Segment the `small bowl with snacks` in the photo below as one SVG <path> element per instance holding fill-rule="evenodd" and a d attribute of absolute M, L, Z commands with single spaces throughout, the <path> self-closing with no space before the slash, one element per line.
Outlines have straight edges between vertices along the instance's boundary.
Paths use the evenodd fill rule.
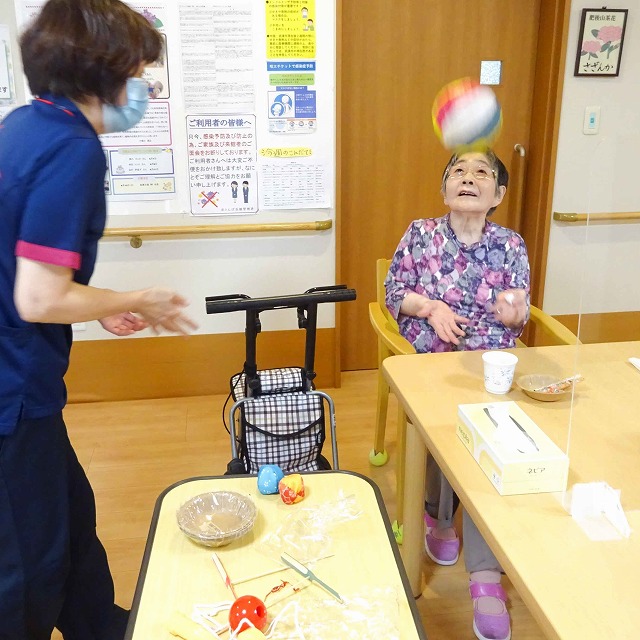
<path fill-rule="evenodd" d="M 571 396 L 574 385 L 584 379 L 580 374 L 561 379 L 556 376 L 547 374 L 530 374 L 521 376 L 516 381 L 517 386 L 527 395 L 539 401 L 551 402 L 566 398 Z"/>

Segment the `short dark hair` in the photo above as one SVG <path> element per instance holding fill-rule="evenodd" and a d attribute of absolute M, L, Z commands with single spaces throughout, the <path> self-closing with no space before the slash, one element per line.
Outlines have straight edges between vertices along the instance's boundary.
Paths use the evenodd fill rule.
<path fill-rule="evenodd" d="M 144 17 L 119 0 L 48 0 L 40 13 L 21 36 L 20 43 L 24 71 L 31 91 L 36 96 L 46 93 L 63 96 L 73 100 L 94 96 L 107 103 L 115 103 L 128 77 L 135 73 L 142 63 L 155 61 L 161 54 L 163 46 L 162 36 Z"/>
<path fill-rule="evenodd" d="M 493 150 L 488 149 L 477 153 L 482 153 L 486 158 L 490 167 L 494 171 L 496 178 L 496 194 L 500 186 L 508 187 L 509 175 L 507 168 Z M 449 160 L 442 174 L 442 193 L 445 193 L 445 184 L 451 167 L 458 161 L 461 156 L 474 151 L 464 151 L 466 152 L 454 153 Z M 492 207 L 487 214 L 488 217 L 495 211 L 496 207 Z"/>

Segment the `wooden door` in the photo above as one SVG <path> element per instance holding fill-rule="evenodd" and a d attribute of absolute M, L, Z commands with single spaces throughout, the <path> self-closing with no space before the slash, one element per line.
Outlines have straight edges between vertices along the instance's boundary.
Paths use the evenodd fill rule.
<path fill-rule="evenodd" d="M 446 214 L 440 191 L 441 174 L 449 156 L 434 135 L 430 109 L 437 91 L 450 80 L 466 76 L 479 79 L 481 61 L 502 61 L 501 85 L 493 87 L 503 108 L 503 130 L 494 148 L 512 173 L 512 184 L 517 187 L 521 159 L 513 148 L 517 143 L 529 150 L 529 145 L 540 15 L 540 0 L 490 0 L 480 3 L 413 0 L 351 0 L 341 3 L 339 69 L 339 236 L 338 265 L 341 281 L 358 290 L 358 300 L 340 308 L 341 366 L 344 371 L 376 367 L 376 340 L 368 322 L 368 302 L 375 300 L 375 260 L 380 257 L 391 257 L 404 231 L 413 219 Z M 512 187 L 492 218 L 500 224 L 519 230 L 516 190 Z"/>

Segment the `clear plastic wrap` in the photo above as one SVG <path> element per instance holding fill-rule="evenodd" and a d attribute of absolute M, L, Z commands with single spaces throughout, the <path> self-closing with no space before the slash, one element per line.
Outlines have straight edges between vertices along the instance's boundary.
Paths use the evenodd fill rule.
<path fill-rule="evenodd" d="M 331 597 L 324 597 L 316 591 L 309 589 L 296 593 L 269 609 L 269 625 L 263 632 L 267 640 L 329 640 L 335 638 L 342 640 L 400 640 L 399 619 L 399 599 L 396 589 L 385 587 L 363 589 L 345 596 L 343 605 Z M 230 640 L 238 638 L 237 634 L 231 633 Z"/>
<path fill-rule="evenodd" d="M 315 507 L 303 507 L 285 518 L 279 527 L 256 543 L 256 550 L 279 563 L 281 555 L 285 552 L 304 563 L 310 563 L 331 554 L 332 540 L 330 534 L 331 529 L 342 523 L 356 519 L 362 512 L 353 495 L 345 496 L 340 494 L 336 500 L 324 503 Z"/>

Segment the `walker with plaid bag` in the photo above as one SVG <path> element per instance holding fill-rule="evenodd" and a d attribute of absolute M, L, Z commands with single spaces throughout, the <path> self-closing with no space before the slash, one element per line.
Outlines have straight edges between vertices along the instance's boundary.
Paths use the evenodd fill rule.
<path fill-rule="evenodd" d="M 246 359 L 243 370 L 231 378 L 231 393 L 234 403 L 229 414 L 229 430 L 233 457 L 227 467 L 227 474 L 257 474 L 261 465 L 272 464 L 280 466 L 284 473 L 312 471 L 330 469 L 331 465 L 321 453 L 326 438 L 325 417 L 325 404 L 328 409 L 331 435 L 333 469 L 338 469 L 338 454 L 336 436 L 334 403 L 326 393 L 316 390 L 313 385 L 317 313 L 318 304 L 355 300 L 357 292 L 342 285 L 309 289 L 303 294 L 275 297 L 254 298 L 241 294 L 205 298 L 207 314 L 246 311 Z M 259 314 L 263 311 L 296 307 L 299 327 L 306 330 L 304 367 L 288 367 L 265 370 L 257 370 L 256 349 L 257 335 L 261 330 Z"/>

